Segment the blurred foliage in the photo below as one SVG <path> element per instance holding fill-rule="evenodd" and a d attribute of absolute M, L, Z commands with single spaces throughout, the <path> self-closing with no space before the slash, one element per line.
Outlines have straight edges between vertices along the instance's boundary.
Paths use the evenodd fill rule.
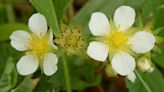
<path fill-rule="evenodd" d="M 10 45 L 9 37 L 12 32 L 16 30 L 24 30 L 28 31 L 27 22 L 28 24 L 28 18 L 35 12 L 39 12 L 46 16 L 49 25 L 52 29 L 54 34 L 56 35 L 60 33 L 59 24 L 60 20 L 61 21 L 67 22 L 68 25 L 74 25 L 81 26 L 83 34 L 87 37 L 92 36 L 89 30 L 88 25 L 89 20 L 92 13 L 97 11 L 102 12 L 106 14 L 108 18 L 112 17 L 114 13 L 115 9 L 121 5 L 128 5 L 135 8 L 137 15 L 144 21 L 143 23 L 145 26 L 147 22 L 153 21 L 153 30 L 164 27 L 164 23 L 163 19 L 164 13 L 164 0 L 73 0 L 29 0 L 31 1 L 25 0 L 1 0 L 0 3 L 0 73 L 0 92 L 10 92 L 11 90 L 14 92 L 47 92 L 48 89 L 51 92 L 58 91 L 66 89 L 63 70 L 62 59 L 59 58 L 58 71 L 52 77 L 47 77 L 42 74 L 41 75 L 39 69 L 33 76 L 23 77 L 17 74 L 15 66 L 20 57 L 23 53 L 15 51 Z M 104 87 L 112 86 L 116 86 L 110 83 L 108 78 L 104 74 L 104 68 L 102 63 L 98 62 L 91 62 L 94 61 L 83 57 L 85 55 L 81 55 L 77 56 L 67 56 L 67 62 L 69 69 L 72 89 L 79 92 L 85 92 L 83 90 L 94 86 L 98 88 L 101 86 L 103 86 L 101 89 L 93 92 L 111 92 Z M 163 76 L 164 68 L 164 49 L 163 42 L 162 46 L 156 47 L 160 49 L 160 53 L 152 52 L 152 60 L 157 66 L 154 72 L 150 73 L 142 73 L 137 70 L 137 79 L 135 83 L 132 83 L 126 80 L 126 85 L 130 92 L 164 92 L 164 80 Z M 33 82 L 35 78 L 39 78 L 39 80 L 34 88 Z M 157 34 L 164 38 L 164 30 Z M 125 91 L 121 89 L 111 91 L 113 92 L 120 91 Z M 78 12 L 77 6 L 81 7 Z M 103 81 L 107 79 L 109 81 Z M 137 26 L 137 23 L 134 25 Z M 135 19 L 139 19 L 138 17 Z"/>
<path fill-rule="evenodd" d="M 27 77 L 22 81 L 22 83 L 17 86 L 13 91 L 16 92 L 32 92 L 32 79 L 29 77 L 31 76 Z"/>
<path fill-rule="evenodd" d="M 160 74 L 159 70 L 155 69 L 153 73 L 148 73 L 148 74 L 140 72 L 136 72 L 140 75 L 138 76 L 136 73 L 137 77 L 140 77 L 144 80 L 144 84 L 143 86 L 143 82 L 142 84 L 139 78 L 137 78 L 137 79 L 135 83 L 132 83 L 127 80 L 126 79 L 127 87 L 128 87 L 130 92 L 162 92 L 164 90 L 163 85 L 164 87 L 164 79 L 162 75 Z M 146 87 L 142 87 L 145 85 L 145 86 L 149 87 L 146 89 Z"/>
<path fill-rule="evenodd" d="M 77 90 L 81 90 L 91 86 L 95 86 L 99 84 L 101 80 L 101 79 L 100 75 L 96 76 L 98 75 L 95 76 L 93 70 L 93 66 L 92 64 L 88 62 L 89 63 L 84 63 L 82 59 L 81 61 L 78 56 L 76 59 L 75 57 L 71 57 L 73 58 L 67 58 L 68 63 L 70 72 L 71 81 L 72 89 Z M 36 88 L 34 92 L 45 92 L 47 90 L 53 90 L 54 88 L 57 89 L 65 89 L 66 84 L 65 86 L 64 73 L 63 66 L 61 60 L 62 59 L 59 59 L 59 63 L 58 65 L 59 69 L 56 74 L 55 74 L 49 78 L 45 77 L 46 76 L 41 75 L 41 80 Z M 77 65 L 76 63 L 78 62 L 83 62 L 83 64 L 81 65 Z M 74 61 L 71 60 L 75 59 L 74 60 Z"/>
<path fill-rule="evenodd" d="M 7 60 L 7 62 L 2 75 L 0 79 L 0 91 L 3 92 L 9 92 L 11 89 L 12 88 L 14 87 L 17 81 L 17 72 L 15 66 L 13 62 L 13 58 L 9 57 Z"/>

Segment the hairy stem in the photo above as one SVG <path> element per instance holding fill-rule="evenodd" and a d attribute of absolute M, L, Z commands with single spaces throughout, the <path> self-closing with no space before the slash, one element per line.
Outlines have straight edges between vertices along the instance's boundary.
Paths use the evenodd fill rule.
<path fill-rule="evenodd" d="M 69 70 L 66 59 L 66 58 L 65 54 L 63 57 L 63 61 L 62 59 L 63 63 L 64 73 L 66 85 L 66 88 L 67 92 L 72 92 L 70 79 Z"/>

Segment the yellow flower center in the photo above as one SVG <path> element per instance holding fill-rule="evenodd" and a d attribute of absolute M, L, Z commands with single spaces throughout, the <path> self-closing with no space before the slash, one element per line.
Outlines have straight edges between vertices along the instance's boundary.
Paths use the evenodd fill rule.
<path fill-rule="evenodd" d="M 112 32 L 108 35 L 106 40 L 105 43 L 109 45 L 111 51 L 117 51 L 115 52 L 119 51 L 124 48 L 124 47 L 127 43 L 128 42 L 128 38 L 125 34 L 125 33 L 121 31 L 116 31 L 118 32 Z"/>
<path fill-rule="evenodd" d="M 32 54 L 37 56 L 41 56 L 48 52 L 49 51 L 49 47 L 50 47 L 48 42 L 47 39 L 46 39 L 43 37 L 39 38 L 31 38 L 29 39 L 29 43 L 31 47 L 31 52 Z"/>
<path fill-rule="evenodd" d="M 79 40 L 75 37 L 77 36 L 71 35 L 69 37 L 68 36 L 66 40 L 66 44 L 68 44 L 68 45 L 73 47 L 77 45 L 78 41 Z"/>

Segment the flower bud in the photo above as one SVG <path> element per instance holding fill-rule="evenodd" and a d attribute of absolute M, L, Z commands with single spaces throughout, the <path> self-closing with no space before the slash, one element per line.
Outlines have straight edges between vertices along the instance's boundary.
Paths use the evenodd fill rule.
<path fill-rule="evenodd" d="M 152 67 L 152 65 L 151 61 L 147 58 L 143 57 L 144 58 L 139 59 L 137 63 L 137 66 L 140 71 L 145 72 L 151 72 L 155 69 Z"/>
<path fill-rule="evenodd" d="M 117 75 L 117 73 L 115 72 L 110 64 L 107 64 L 105 69 L 105 73 L 106 73 L 108 77 L 116 77 Z"/>

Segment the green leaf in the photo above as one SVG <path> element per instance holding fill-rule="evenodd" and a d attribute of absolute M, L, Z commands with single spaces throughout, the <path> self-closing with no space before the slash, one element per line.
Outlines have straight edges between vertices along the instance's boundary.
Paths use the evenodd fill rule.
<path fill-rule="evenodd" d="M 56 14 L 59 20 L 60 18 L 60 21 L 63 17 L 63 14 L 67 5 L 69 2 L 69 0 L 53 0 L 54 5 L 56 13 Z"/>
<path fill-rule="evenodd" d="M 164 79 L 162 75 L 161 74 L 158 69 L 156 69 L 151 73 L 142 73 L 137 71 L 136 74 L 137 78 L 135 83 L 129 82 L 131 81 L 126 80 L 126 84 L 129 89 L 130 92 L 162 92 L 164 89 Z"/>
<path fill-rule="evenodd" d="M 5 5 L 1 3 L 0 4 L 0 24 L 4 23 L 7 19 L 6 18 L 5 9 Z"/>
<path fill-rule="evenodd" d="M 160 66 L 160 67 L 164 68 L 164 61 L 163 63 L 164 59 L 164 46 L 160 46 L 161 53 L 154 53 L 152 58 L 154 62 Z"/>
<path fill-rule="evenodd" d="M 158 10 L 157 11 L 158 7 L 158 6 L 162 5 L 164 2 L 163 0 L 146 0 L 146 1 L 142 8 L 142 15 L 145 20 L 147 16 L 148 17 L 150 14 L 152 17 L 152 14 L 154 18 L 155 11 L 156 13 Z"/>
<path fill-rule="evenodd" d="M 162 27 L 164 27 L 164 21 L 162 21 L 162 19 L 164 15 L 164 7 L 161 5 L 160 5 L 155 12 L 154 19 L 155 17 L 154 22 L 154 24 L 155 28 Z M 163 36 L 164 38 L 164 34 L 163 32 Z M 164 3 L 164 2 L 163 1 L 163 3 Z M 164 30 L 163 29 L 163 31 L 164 31 Z"/>
<path fill-rule="evenodd" d="M 22 55 L 19 53 L 13 48 L 11 46 L 8 42 L 1 42 L 0 45 L 0 73 L 1 71 L 0 76 L 1 77 L 3 73 L 2 73 L 5 69 L 5 67 L 7 63 L 6 61 L 8 60 L 9 56 L 14 57 L 13 60 L 14 58 L 14 62 L 18 60 L 17 59 Z"/>
<path fill-rule="evenodd" d="M 4 70 L 3 74 L 0 79 L 0 92 L 9 92 L 9 90 L 11 90 L 15 85 L 17 81 L 17 75 L 14 63 L 13 64 L 13 60 L 10 56 L 10 58 L 8 58 L 6 66 Z"/>
<path fill-rule="evenodd" d="M 32 78 L 31 80 L 30 76 L 29 76 L 25 78 L 19 86 L 15 89 L 14 88 L 14 92 L 32 92 Z"/>
<path fill-rule="evenodd" d="M 55 36 L 59 34 L 60 33 L 60 29 L 59 28 L 57 16 L 54 8 L 53 1 L 51 0 L 31 0 L 32 5 L 36 8 L 38 12 L 39 12 L 45 16 L 48 22 L 48 24 L 50 27 L 51 29 L 52 27 L 52 30 Z"/>
<path fill-rule="evenodd" d="M 12 32 L 18 30 L 23 30 L 28 31 L 28 27 L 27 26 L 23 24 L 14 23 L 10 23 L 8 24 L 4 24 L 0 26 L 0 41 L 10 40 L 9 39 L 9 38 Z"/>

